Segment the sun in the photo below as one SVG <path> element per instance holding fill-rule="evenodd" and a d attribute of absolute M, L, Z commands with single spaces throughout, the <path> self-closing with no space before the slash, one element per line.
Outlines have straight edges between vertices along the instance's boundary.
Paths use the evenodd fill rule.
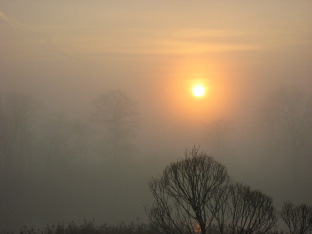
<path fill-rule="evenodd" d="M 197 85 L 195 86 L 194 86 L 193 90 L 193 94 L 197 97 L 202 97 L 205 93 L 205 89 L 203 85 Z"/>

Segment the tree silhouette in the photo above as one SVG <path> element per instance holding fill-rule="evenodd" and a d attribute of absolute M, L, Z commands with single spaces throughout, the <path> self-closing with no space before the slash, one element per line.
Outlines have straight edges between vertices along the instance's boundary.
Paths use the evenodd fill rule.
<path fill-rule="evenodd" d="M 259 191 L 253 191 L 247 186 L 237 183 L 230 186 L 229 193 L 230 191 L 229 201 L 230 221 L 229 226 L 232 234 L 233 233 L 249 234 L 254 233 L 267 233 L 275 224 L 277 220 L 275 209 L 274 210 L 272 199 Z"/>
<path fill-rule="evenodd" d="M 95 112 L 93 116 L 95 121 L 101 124 L 104 128 L 106 135 L 107 142 L 111 147 L 112 152 L 115 156 L 121 150 L 129 145 L 131 140 L 135 137 L 137 132 L 139 128 L 139 114 L 137 104 L 132 100 L 128 97 L 126 93 L 120 90 L 111 90 L 97 97 L 94 103 L 95 107 Z"/>
<path fill-rule="evenodd" d="M 184 159 L 171 164 L 164 170 L 162 175 L 159 179 L 155 178 L 150 181 L 149 187 L 155 200 L 151 209 L 147 211 L 150 221 L 155 228 L 165 233 L 194 233 L 199 231 L 204 234 L 211 228 L 215 215 L 215 211 L 211 207 L 210 201 L 217 192 L 220 186 L 224 184 L 228 179 L 227 171 L 225 167 L 217 162 L 211 157 L 199 152 L 199 149 L 194 147 L 191 151 L 186 151 Z"/>
<path fill-rule="evenodd" d="M 266 233 L 273 228 L 277 220 L 276 212 L 273 206 L 272 199 L 259 191 L 253 191 L 247 186 L 237 183 L 235 183 L 231 182 L 226 183 L 219 187 L 219 188 L 210 201 L 211 212 L 215 214 L 215 222 L 221 234 L 226 233 L 234 233 L 232 234 L 241 233 Z"/>
<path fill-rule="evenodd" d="M 284 221 L 288 228 L 290 233 L 297 234 L 303 234 L 312 231 L 312 207 L 305 204 L 303 204 L 296 206 L 292 204 L 294 203 L 289 202 L 285 202 L 280 213 L 280 215 L 283 221 Z"/>
<path fill-rule="evenodd" d="M 226 168 L 211 157 L 199 152 L 199 149 L 194 147 L 191 151 L 186 151 L 185 158 L 169 165 L 164 171 L 160 178 L 153 178 L 148 185 L 154 198 L 154 202 L 151 208 L 147 210 L 148 217 L 153 227 L 163 233 L 231 233 L 236 234 L 268 233 L 275 225 L 277 218 L 272 199 L 261 192 L 251 190 L 250 187 L 230 181 Z"/>

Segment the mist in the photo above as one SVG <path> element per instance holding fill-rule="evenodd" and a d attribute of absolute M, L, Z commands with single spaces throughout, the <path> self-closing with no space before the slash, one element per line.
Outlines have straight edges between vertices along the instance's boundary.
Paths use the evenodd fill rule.
<path fill-rule="evenodd" d="M 40 227 L 59 222 L 94 220 L 98 223 L 147 222 L 145 208 L 151 204 L 153 198 L 147 182 L 161 174 L 166 166 L 183 157 L 185 150 L 195 146 L 226 166 L 231 177 L 271 196 L 277 209 L 286 201 L 311 204 L 312 153 L 312 65 L 312 1 L 289 1 L 257 2 L 237 1 L 229 3 L 214 1 L 199 2 L 137 1 L 32 1 L 4 1 L 0 2 L 0 176 L 0 230 L 17 231 L 24 225 Z M 205 85 L 206 93 L 201 99 L 193 96 L 192 87 L 198 83 Z"/>

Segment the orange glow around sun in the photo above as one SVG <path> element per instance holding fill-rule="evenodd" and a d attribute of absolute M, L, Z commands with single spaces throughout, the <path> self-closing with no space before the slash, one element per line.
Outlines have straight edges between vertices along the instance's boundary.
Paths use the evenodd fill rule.
<path fill-rule="evenodd" d="M 164 90 L 162 97 L 167 119 L 171 119 L 174 124 L 196 123 L 201 123 L 210 119 L 215 119 L 225 115 L 229 110 L 229 104 L 234 99 L 228 97 L 234 93 L 229 88 L 229 83 L 226 83 L 224 78 L 226 75 L 219 71 L 221 68 L 210 65 L 204 64 L 199 60 L 195 59 L 182 61 L 172 69 L 172 73 L 168 74 L 165 85 L 161 82 L 159 83 L 159 87 Z"/>

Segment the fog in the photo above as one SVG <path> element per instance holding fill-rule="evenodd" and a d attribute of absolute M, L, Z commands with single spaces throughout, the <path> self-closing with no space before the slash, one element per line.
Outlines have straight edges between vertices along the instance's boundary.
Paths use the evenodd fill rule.
<path fill-rule="evenodd" d="M 183 156 L 186 149 L 196 146 L 226 166 L 231 177 L 271 196 L 278 208 L 285 201 L 311 203 L 312 131 L 312 1 L 288 1 L 260 2 L 238 1 L 229 2 L 209 1 L 200 2 L 172 1 L 30 1 L 0 1 L 0 8 L 0 155 L 1 177 L 0 230 L 17 230 L 23 225 L 43 226 L 48 223 L 90 220 L 94 218 L 97 223 L 113 223 L 147 220 L 144 207 L 151 205 L 152 197 L 147 185 L 152 178 L 159 176 L 165 167 Z M 204 84 L 207 93 L 201 98 L 193 97 L 192 88 L 197 83 Z"/>

